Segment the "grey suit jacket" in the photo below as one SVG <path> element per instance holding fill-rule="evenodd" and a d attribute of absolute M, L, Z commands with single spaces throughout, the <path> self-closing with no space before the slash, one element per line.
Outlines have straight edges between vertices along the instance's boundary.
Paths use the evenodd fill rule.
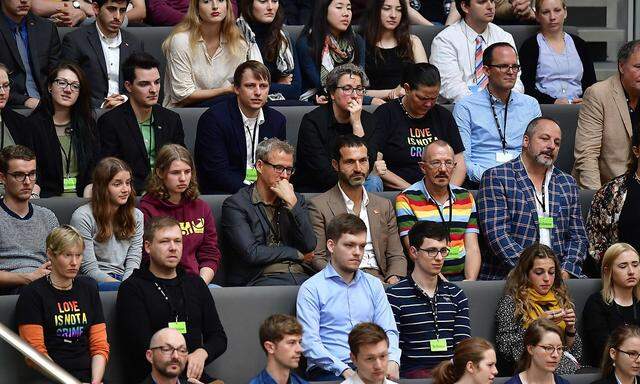
<path fill-rule="evenodd" d="M 76 63 L 83 69 L 86 76 L 91 82 L 91 89 L 92 107 L 99 108 L 108 92 L 108 83 L 107 66 L 100 39 L 95 23 L 80 27 L 65 35 L 62 44 L 62 58 Z M 121 31 L 122 41 L 120 46 L 119 69 L 119 93 L 124 95 L 125 91 L 121 68 L 125 60 L 134 52 L 143 52 L 144 48 L 143 43 L 130 33 L 123 29 Z"/>
<path fill-rule="evenodd" d="M 616 73 L 607 79 L 599 82 L 588 88 L 584 94 L 582 106 L 579 113 L 575 140 L 574 153 L 575 159 L 573 173 L 579 186 L 586 189 L 596 190 L 612 179 L 625 173 L 632 159 L 631 144 L 632 126 L 625 94 L 620 80 L 620 76 Z"/>
<path fill-rule="evenodd" d="M 407 263 L 399 237 L 396 219 L 395 211 L 391 203 L 388 199 L 369 193 L 369 202 L 366 208 L 376 261 L 385 280 L 391 276 L 405 277 L 407 273 Z M 314 253 L 313 267 L 318 271 L 322 270 L 329 261 L 330 257 L 326 247 L 326 228 L 329 222 L 336 216 L 343 213 L 347 213 L 347 208 L 340 190 L 337 185 L 330 190 L 311 199 L 309 203 L 309 213 L 316 236 L 318 240 Z"/>

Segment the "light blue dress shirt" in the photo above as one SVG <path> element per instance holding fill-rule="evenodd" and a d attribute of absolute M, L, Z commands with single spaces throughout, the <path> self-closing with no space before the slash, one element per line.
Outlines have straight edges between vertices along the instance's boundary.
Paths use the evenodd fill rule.
<path fill-rule="evenodd" d="M 536 76 L 536 87 L 539 91 L 548 95 L 556 99 L 567 98 L 571 100 L 578 98 L 583 94 L 581 81 L 583 76 L 584 69 L 573 40 L 569 34 L 564 34 L 565 49 L 563 53 L 559 54 L 550 48 L 542 34 L 538 32 L 537 39 L 539 50 L 539 55 Z"/>
<path fill-rule="evenodd" d="M 348 335 L 354 326 L 363 322 L 374 322 L 385 330 L 389 339 L 389 359 L 399 364 L 401 353 L 399 346 L 399 335 L 394 317 L 381 282 L 377 278 L 358 270 L 350 284 L 345 283 L 330 263 L 324 269 L 303 283 L 297 295 L 297 316 L 303 327 L 302 346 L 309 370 L 317 366 L 338 375 L 350 366 L 350 351 L 348 343 Z"/>
<path fill-rule="evenodd" d="M 475 182 L 479 182 L 485 170 L 501 164 L 496 157 L 496 153 L 503 151 L 502 143 L 491 107 L 489 92 L 485 89 L 477 93 L 467 96 L 454 105 L 453 115 L 459 128 L 461 138 L 465 147 L 464 156 L 469 179 Z M 532 119 L 541 116 L 541 110 L 536 98 L 516 92 L 511 92 L 508 108 L 506 127 L 506 144 L 505 152 L 514 158 L 520 155 L 524 133 L 528 124 Z M 501 100 L 494 98 L 494 106 L 501 132 L 505 130 L 505 123 L 504 119 L 505 105 Z"/>

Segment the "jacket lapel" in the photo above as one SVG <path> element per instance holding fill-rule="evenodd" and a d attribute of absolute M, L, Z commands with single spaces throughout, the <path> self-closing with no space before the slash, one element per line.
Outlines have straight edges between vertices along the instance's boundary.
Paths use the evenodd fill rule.
<path fill-rule="evenodd" d="M 9 28 L 6 22 L 4 14 L 0 11 L 0 32 L 10 50 L 14 60 L 23 71 L 25 71 L 25 69 L 20 56 L 15 39 L 13 32 Z"/>
<path fill-rule="evenodd" d="M 337 184 L 328 192 L 328 198 L 326 199 L 326 203 L 329 210 L 330 210 L 334 217 L 338 215 L 343 213 L 347 213 L 347 209 L 341 192 Z"/>
<path fill-rule="evenodd" d="M 119 63 L 121 68 L 125 60 L 129 57 L 132 52 L 133 54 L 131 47 L 129 43 L 129 35 L 124 33 L 121 29 L 121 43 L 119 49 Z M 124 92 L 124 86 L 123 71 L 121 70 L 119 72 L 119 87 L 121 92 Z"/>
<path fill-rule="evenodd" d="M 89 44 L 95 52 L 98 62 L 103 73 L 104 78 L 107 78 L 106 58 L 105 58 L 97 28 L 93 23 L 88 29 L 87 37 Z"/>
<path fill-rule="evenodd" d="M 137 147 L 142 156 L 146 159 L 146 163 L 149 164 L 147 151 L 144 143 L 144 139 L 141 132 L 134 112 L 129 101 L 128 101 L 124 109 L 125 117 L 125 123 L 130 131 L 130 132 Z"/>
<path fill-rule="evenodd" d="M 549 182 L 549 210 L 548 214 L 554 219 L 554 226 L 551 232 L 551 245 L 560 244 L 560 242 L 557 236 L 558 234 L 558 225 L 557 221 L 561 219 L 560 214 L 561 210 L 560 208 L 561 190 L 559 190 L 560 186 L 555 183 L 555 179 L 556 173 L 555 168 Z"/>
<path fill-rule="evenodd" d="M 29 48 L 28 47 L 29 53 L 32 73 L 35 81 L 41 91 L 45 88 L 45 84 L 38 84 L 40 77 L 36 74 L 40 73 L 41 64 L 39 61 L 38 49 L 43 45 L 42 42 L 38 41 L 39 35 L 39 26 L 33 19 L 30 12 L 26 20 L 26 26 L 28 34 Z"/>
<path fill-rule="evenodd" d="M 612 87 L 614 100 L 617 107 L 622 118 L 624 126 L 629 136 L 632 137 L 632 125 L 630 117 L 628 104 L 625 95 L 620 79 L 620 77 L 617 73 L 612 80 Z"/>
<path fill-rule="evenodd" d="M 369 202 L 367 206 L 367 212 L 369 224 L 369 228 L 371 235 L 373 248 L 378 265 L 382 271 L 386 271 L 386 262 L 385 255 L 381 251 L 380 240 L 380 236 L 377 235 L 381 233 L 381 211 L 380 207 L 376 205 L 375 201 L 369 195 Z"/>
<path fill-rule="evenodd" d="M 534 219 L 535 224 L 538 225 L 538 217 L 537 210 L 535 204 L 535 190 L 533 184 L 529 178 L 524 166 L 520 157 L 518 157 L 513 164 L 514 171 L 516 178 L 517 189 L 519 189 L 524 196 L 525 211 L 528 210 Z"/>
<path fill-rule="evenodd" d="M 229 116 L 231 117 L 230 121 L 232 126 L 231 133 L 233 141 L 236 145 L 236 153 L 242 154 L 243 164 L 246 164 L 247 158 L 247 149 L 246 151 L 247 142 L 245 134 L 245 128 L 243 120 L 241 115 L 236 97 L 232 97 L 229 101 L 228 105 L 229 107 Z"/>

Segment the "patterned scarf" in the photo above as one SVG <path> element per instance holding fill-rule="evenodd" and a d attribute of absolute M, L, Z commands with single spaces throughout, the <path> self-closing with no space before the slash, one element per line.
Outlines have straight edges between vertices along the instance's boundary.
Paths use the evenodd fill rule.
<path fill-rule="evenodd" d="M 526 317 L 524 327 L 526 328 L 536 319 L 542 316 L 546 316 L 545 311 L 562 309 L 559 305 L 556 296 L 551 290 L 544 295 L 540 295 L 538 292 L 531 288 L 527 288 L 527 301 L 529 309 L 530 310 Z M 555 322 L 564 332 L 566 325 L 565 321 Z"/>
<path fill-rule="evenodd" d="M 345 38 L 336 39 L 333 35 L 329 34 L 325 38 L 324 44 L 321 57 L 321 65 L 320 72 L 321 84 L 324 86 L 326 82 L 326 78 L 333 68 L 340 65 L 352 62 L 354 58 L 354 47 Z"/>

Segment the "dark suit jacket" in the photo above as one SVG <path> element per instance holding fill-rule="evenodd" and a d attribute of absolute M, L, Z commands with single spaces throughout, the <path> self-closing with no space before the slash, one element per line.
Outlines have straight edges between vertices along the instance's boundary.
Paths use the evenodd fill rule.
<path fill-rule="evenodd" d="M 407 263 L 398 233 L 395 211 L 391 203 L 388 199 L 369 193 L 369 202 L 366 208 L 376 261 L 385 280 L 391 276 L 405 277 L 407 273 Z M 330 257 L 326 247 L 326 229 L 329 222 L 336 216 L 343 213 L 347 213 L 347 208 L 340 190 L 337 185 L 328 191 L 313 198 L 309 204 L 309 213 L 315 234 L 318 239 L 314 254 L 313 266 L 315 270 L 319 271 L 323 269 L 329 261 Z"/>
<path fill-rule="evenodd" d="M 283 244 L 279 246 L 267 246 L 267 239 L 271 231 L 268 219 L 263 211 L 261 203 L 253 204 L 252 195 L 256 183 L 241 189 L 235 194 L 229 197 L 223 202 L 221 223 L 223 232 L 223 247 L 227 251 L 223 253 L 231 256 L 226 259 L 229 267 L 228 276 L 228 283 L 232 286 L 244 286 L 260 274 L 265 267 L 276 262 L 286 261 L 301 262 L 299 252 L 303 254 L 313 251 L 316 245 L 316 238 L 308 216 L 307 207 L 304 197 L 296 192 L 297 203 L 291 210 L 283 209 L 287 213 L 280 216 L 280 232 Z"/>
<path fill-rule="evenodd" d="M 238 104 L 237 97 L 229 97 L 228 99 L 215 105 L 206 111 L 200 118 L 198 124 L 194 151 L 200 189 L 203 194 L 228 193 L 235 193 L 245 186 L 244 181 L 246 170 L 246 146 L 245 129 Z M 276 137 L 282 140 L 286 140 L 286 119 L 280 112 L 265 106 L 263 110 L 265 120 L 263 124 L 259 126 L 259 141 L 269 138 Z"/>
<path fill-rule="evenodd" d="M 14 111 L 6 107 L 0 111 L 2 122 L 8 130 L 15 143 L 16 144 L 25 146 L 33 150 L 32 131 L 26 124 L 27 118 L 21 114 Z"/>
<path fill-rule="evenodd" d="M 105 113 L 98 120 L 97 127 L 101 148 L 101 158 L 111 156 L 117 157 L 128 163 L 132 169 L 134 189 L 139 193 L 145 190 L 145 182 L 150 170 L 149 158 L 139 126 L 134 112 L 129 101 L 128 101 Z M 152 109 L 154 138 L 156 153 L 163 145 L 172 143 L 184 146 L 184 133 L 181 120 L 178 114 L 159 105 L 154 105 Z"/>
<path fill-rule="evenodd" d="M 60 42 L 55 24 L 30 12 L 26 18 L 32 74 L 41 95 L 46 89 L 46 79 L 48 72 L 57 65 L 60 55 Z M 17 47 L 15 38 L 6 21 L 4 14 L 0 10 L 0 62 L 6 65 L 9 70 L 9 76 L 13 83 L 11 88 L 9 105 L 22 106 L 28 98 L 26 90 L 26 72 Z"/>
<path fill-rule="evenodd" d="M 64 174 L 63 157 L 60 150 L 60 143 L 57 137 L 52 115 L 41 103 L 27 119 L 26 125 L 32 133 L 33 148 L 36 155 L 38 176 L 37 182 L 41 188 L 40 196 L 44 198 L 61 195 L 64 191 L 63 184 Z M 76 189 L 78 196 L 82 197 L 84 189 L 91 181 L 92 174 L 99 150 L 97 138 L 95 134 L 95 121 L 91 121 L 93 139 L 81 145 L 92 155 L 91 159 L 79 158 L 75 139 L 74 142 L 74 152 L 77 156 L 78 172 Z"/>
<path fill-rule="evenodd" d="M 99 35 L 95 23 L 83 26 L 65 35 L 63 39 L 61 58 L 77 63 L 83 70 L 87 78 L 91 80 L 91 88 L 92 106 L 98 109 L 108 94 L 108 80 L 106 63 Z M 121 30 L 122 41 L 120 47 L 120 68 L 129 55 L 135 52 L 140 52 L 144 51 L 143 43 L 130 33 L 125 30 Z M 119 86 L 120 94 L 125 94 L 124 82 L 121 69 L 119 72 Z"/>

